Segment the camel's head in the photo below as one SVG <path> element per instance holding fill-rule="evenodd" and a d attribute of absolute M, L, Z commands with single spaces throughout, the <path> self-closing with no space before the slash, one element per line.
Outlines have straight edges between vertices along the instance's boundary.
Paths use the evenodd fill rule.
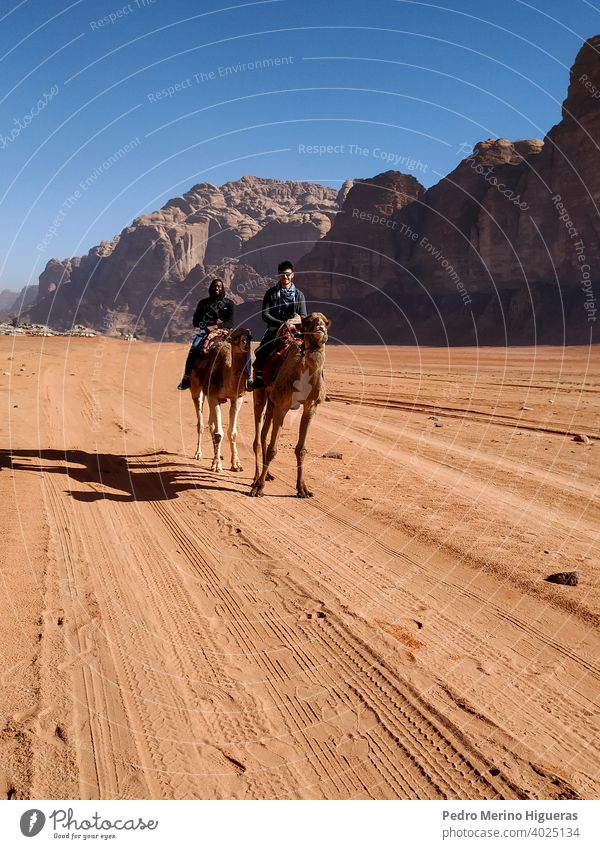
<path fill-rule="evenodd" d="M 302 334 L 304 338 L 305 345 L 309 348 L 314 348 L 323 346 L 328 340 L 328 329 L 331 323 L 323 313 L 319 312 L 313 312 L 302 319 Z"/>
<path fill-rule="evenodd" d="M 233 347 L 237 348 L 246 354 L 250 349 L 252 338 L 250 330 L 242 328 L 237 328 L 230 333 L 229 341 Z"/>

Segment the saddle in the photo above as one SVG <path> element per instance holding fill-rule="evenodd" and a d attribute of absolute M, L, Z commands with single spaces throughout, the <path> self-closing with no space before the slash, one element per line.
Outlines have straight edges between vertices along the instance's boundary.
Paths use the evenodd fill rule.
<path fill-rule="evenodd" d="M 230 330 L 225 328 L 218 328 L 207 334 L 201 344 L 199 353 L 204 356 L 208 354 L 211 350 L 219 345 L 229 337 Z"/>
<path fill-rule="evenodd" d="M 275 380 L 279 370 L 291 346 L 295 345 L 299 347 L 303 345 L 301 333 L 293 328 L 294 327 L 286 323 L 281 325 L 277 332 L 275 339 L 272 343 L 272 350 L 265 362 L 263 370 L 263 378 L 265 386 L 271 385 Z"/>

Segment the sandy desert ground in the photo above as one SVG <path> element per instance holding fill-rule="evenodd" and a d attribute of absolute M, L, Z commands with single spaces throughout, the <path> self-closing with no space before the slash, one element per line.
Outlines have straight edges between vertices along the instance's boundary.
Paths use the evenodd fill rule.
<path fill-rule="evenodd" d="M 274 468 L 277 477 L 262 500 L 246 497 L 251 476 L 251 397 L 243 407 L 240 443 L 244 472 L 210 473 L 210 460 L 192 461 L 195 429 L 190 395 L 175 391 L 186 347 L 104 339 L 4 338 L 0 340 L 1 453 L 0 494 L 3 612 L 0 622 L 0 786 L 6 798 L 599 798 L 600 783 L 600 597 L 598 556 L 600 451 L 600 362 L 597 349 L 434 350 L 330 347 L 325 371 L 331 400 L 323 405 L 309 438 L 309 479 L 317 493 L 312 501 L 294 499 L 294 432 L 299 414 L 289 414 Z M 543 578 L 564 569 L 581 571 L 577 587 L 550 585 Z M 343 460 L 322 458 L 329 449 L 342 452 Z M 572 441 L 576 433 L 588 434 L 588 445 Z"/>

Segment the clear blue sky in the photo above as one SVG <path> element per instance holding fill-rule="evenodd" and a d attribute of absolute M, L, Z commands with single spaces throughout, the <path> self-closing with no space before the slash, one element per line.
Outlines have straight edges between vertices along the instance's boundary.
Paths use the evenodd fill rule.
<path fill-rule="evenodd" d="M 417 160 L 413 174 L 427 186 L 435 183 L 458 163 L 457 146 L 490 137 L 539 138 L 559 119 L 570 67 L 583 39 L 600 32 L 600 12 L 588 0 L 448 0 L 441 4 L 393 0 L 305 2 L 290 0 L 236 4 L 234 0 L 130 0 L 63 0 L 14 0 L 0 4 L 0 159 L 0 286 L 15 289 L 35 281 L 49 258 L 82 254 L 101 240 L 111 238 L 139 214 L 152 211 L 198 182 L 222 183 L 245 174 L 312 181 L 338 186 L 345 178 L 372 176 L 391 167 L 406 171 L 411 160 Z M 333 146 L 322 155 L 308 152 L 309 146 Z M 171 96 L 158 93 L 180 84 Z"/>

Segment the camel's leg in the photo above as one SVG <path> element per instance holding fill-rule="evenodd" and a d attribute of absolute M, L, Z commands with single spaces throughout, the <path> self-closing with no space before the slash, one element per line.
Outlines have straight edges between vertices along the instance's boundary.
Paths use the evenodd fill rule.
<path fill-rule="evenodd" d="M 264 487 L 270 464 L 277 454 L 278 441 L 281 429 L 287 410 L 283 410 L 278 407 L 274 407 L 272 414 L 272 429 L 270 441 L 266 452 L 266 456 L 260 477 L 257 483 L 253 484 L 250 495 L 257 496 L 263 495 Z"/>
<path fill-rule="evenodd" d="M 197 396 L 194 392 L 192 395 L 197 417 L 197 432 L 198 436 L 197 447 L 194 457 L 195 460 L 199 460 L 202 458 L 201 441 L 204 428 L 203 411 L 204 395 L 201 388 Z"/>
<path fill-rule="evenodd" d="M 255 460 L 255 473 L 252 486 L 257 485 L 260 475 L 260 465 L 263 461 L 264 451 L 261 452 L 261 436 L 265 411 L 267 404 L 267 396 L 265 390 L 255 390 L 253 394 L 253 402 L 255 425 L 255 434 L 253 444 L 253 449 Z"/>
<path fill-rule="evenodd" d="M 212 400 L 209 396 L 210 422 L 210 428 L 213 441 L 214 455 L 210 471 L 217 472 L 222 472 L 222 460 L 220 450 L 224 434 L 222 424 L 221 409 L 217 400 Z"/>
<path fill-rule="evenodd" d="M 299 436 L 295 451 L 297 462 L 297 494 L 299 498 L 312 497 L 314 493 L 307 488 L 304 478 L 303 469 L 304 459 L 307 452 L 305 446 L 307 434 L 310 424 L 315 412 L 315 404 L 305 405 L 301 419 L 299 431 Z"/>
<path fill-rule="evenodd" d="M 268 402 L 263 427 L 261 433 L 261 437 L 262 463 L 264 464 L 266 456 L 267 446 L 267 441 L 272 422 L 273 406 Z M 275 476 L 268 470 L 265 480 L 268 481 L 274 480 Z"/>
<path fill-rule="evenodd" d="M 231 471 L 244 471 L 240 462 L 237 450 L 237 426 L 239 414 L 243 403 L 243 395 L 230 400 L 230 411 L 228 429 L 228 433 L 231 449 Z"/>

